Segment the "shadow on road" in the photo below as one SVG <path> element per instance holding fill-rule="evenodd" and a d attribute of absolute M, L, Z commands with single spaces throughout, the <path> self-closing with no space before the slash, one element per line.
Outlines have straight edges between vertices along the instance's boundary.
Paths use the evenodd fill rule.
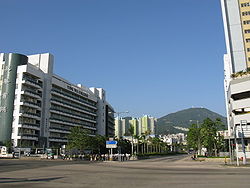
<path fill-rule="evenodd" d="M 63 177 L 53 177 L 51 178 L 40 178 L 34 179 L 18 178 L 0 178 L 0 184 L 7 183 L 13 183 L 28 182 L 47 182 L 55 180 L 65 178 Z"/>

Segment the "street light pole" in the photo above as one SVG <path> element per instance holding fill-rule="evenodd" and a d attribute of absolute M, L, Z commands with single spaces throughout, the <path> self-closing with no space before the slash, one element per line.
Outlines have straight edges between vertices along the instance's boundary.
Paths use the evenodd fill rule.
<path fill-rule="evenodd" d="M 243 120 L 240 122 L 241 134 L 241 139 L 242 145 L 243 159 L 243 163 L 245 166 L 246 162 L 246 156 L 245 147 L 244 138 L 244 134 L 242 126 L 243 125 L 247 126 L 247 122 Z"/>
<path fill-rule="evenodd" d="M 201 150 L 200 137 L 200 131 L 199 122 L 197 119 L 197 127 L 199 132 L 198 137 L 198 155 L 201 155 Z"/>
<path fill-rule="evenodd" d="M 120 127 L 120 114 L 127 113 L 129 113 L 129 111 L 125 111 L 123 112 L 115 112 L 113 113 L 117 114 L 117 126 L 118 132 L 117 130 L 118 136 L 117 134 L 119 140 L 120 138 L 120 130 L 121 132 Z M 118 149 L 118 153 L 119 161 L 121 159 L 120 154 L 121 156 L 121 148 Z"/>

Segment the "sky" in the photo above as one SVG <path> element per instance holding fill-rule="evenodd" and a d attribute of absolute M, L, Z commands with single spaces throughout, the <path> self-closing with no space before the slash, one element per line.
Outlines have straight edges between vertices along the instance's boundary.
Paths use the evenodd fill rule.
<path fill-rule="evenodd" d="M 223 54 L 226 53 L 221 9 L 219 0 L 115 0 L 45 0 L 41 1 L 27 0 L 1 0 L 0 7 L 0 52 L 9 53 L 13 52 L 28 55 L 48 52 L 54 54 L 54 73 L 75 84 L 80 83 L 88 87 L 100 87 L 106 90 L 107 99 L 117 112 L 129 111 L 130 116 L 138 117 L 147 114 L 158 118 L 177 111 L 193 107 L 204 107 L 221 114 L 226 115 L 223 84 Z"/>

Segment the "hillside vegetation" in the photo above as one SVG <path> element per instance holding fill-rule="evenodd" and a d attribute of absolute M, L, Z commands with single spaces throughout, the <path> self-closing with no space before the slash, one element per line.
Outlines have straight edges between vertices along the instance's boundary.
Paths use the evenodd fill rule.
<path fill-rule="evenodd" d="M 191 108 L 183 110 L 173 113 L 169 114 L 158 119 L 156 126 L 156 133 L 159 134 L 167 134 L 182 133 L 186 133 L 191 124 L 197 123 L 198 119 L 198 123 L 202 123 L 204 119 L 209 118 L 213 120 L 217 119 L 215 118 L 220 118 L 225 126 L 226 124 L 226 118 L 223 116 L 219 114 L 209 110 L 205 108 Z"/>

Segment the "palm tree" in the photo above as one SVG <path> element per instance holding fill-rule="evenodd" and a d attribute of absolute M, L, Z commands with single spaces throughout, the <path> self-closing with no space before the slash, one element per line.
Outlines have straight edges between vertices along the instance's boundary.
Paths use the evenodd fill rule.
<path fill-rule="evenodd" d="M 138 155 L 139 151 L 139 148 L 140 136 L 136 135 L 134 137 L 137 141 L 136 148 L 136 152 Z"/>
<path fill-rule="evenodd" d="M 146 137 L 146 140 L 149 135 L 150 135 L 151 131 L 150 130 L 146 130 L 148 131 L 144 131 L 146 132 L 144 133 Z M 147 148 L 147 154 L 148 152 L 148 148 L 147 139 L 146 142 L 145 141 Z"/>
<path fill-rule="evenodd" d="M 142 154 L 145 153 L 145 143 L 146 137 L 145 133 L 142 133 L 140 137 L 140 139 L 142 142 Z"/>

